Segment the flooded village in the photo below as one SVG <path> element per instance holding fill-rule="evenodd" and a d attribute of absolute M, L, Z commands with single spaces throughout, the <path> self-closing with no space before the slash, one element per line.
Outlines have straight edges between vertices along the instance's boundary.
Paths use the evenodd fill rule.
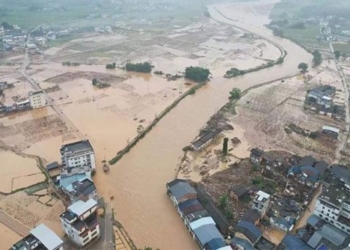
<path fill-rule="evenodd" d="M 0 187 L 0 238 L 6 249 L 134 249 L 346 249 L 350 243 L 350 230 L 348 204 L 350 174 L 349 161 L 349 89 L 350 64 L 346 58 L 336 59 L 332 50 L 321 50 L 323 62 L 313 67 L 315 56 L 290 40 L 276 36 L 266 25 L 270 23 L 269 15 L 279 0 L 208 4 L 199 10 L 186 5 L 189 17 L 174 14 L 171 18 L 141 19 L 127 16 L 134 12 L 151 13 L 155 10 L 177 10 L 172 4 L 143 4 L 125 7 L 124 1 L 111 1 L 126 12 L 116 21 L 119 14 L 87 14 L 84 21 L 94 24 L 94 29 L 82 29 L 79 24 L 59 27 L 43 23 L 30 29 L 2 24 L 3 48 L 0 59 L 0 150 L 2 183 Z M 208 70 L 205 81 L 195 79 Z M 310 66 L 305 70 L 299 67 L 302 62 Z"/>

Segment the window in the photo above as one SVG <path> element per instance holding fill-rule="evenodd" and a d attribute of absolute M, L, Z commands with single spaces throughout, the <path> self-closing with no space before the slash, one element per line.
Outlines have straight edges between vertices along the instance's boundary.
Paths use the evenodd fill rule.
<path fill-rule="evenodd" d="M 322 215 L 320 213 L 319 217 L 322 218 Z"/>
<path fill-rule="evenodd" d="M 326 216 L 325 220 L 328 221 L 328 218 Z"/>
<path fill-rule="evenodd" d="M 83 244 L 86 244 L 90 239 L 90 237 L 88 235 L 87 237 L 83 239 Z"/>
<path fill-rule="evenodd" d="M 344 226 L 340 227 L 343 229 L 341 230 L 345 230 L 345 227 Z"/>
<path fill-rule="evenodd" d="M 93 234 L 92 232 L 91 238 L 95 237 L 97 234 L 97 229 Z"/>

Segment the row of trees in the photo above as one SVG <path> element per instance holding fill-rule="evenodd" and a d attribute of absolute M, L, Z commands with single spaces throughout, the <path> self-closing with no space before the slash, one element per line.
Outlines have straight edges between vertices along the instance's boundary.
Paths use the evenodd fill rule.
<path fill-rule="evenodd" d="M 113 64 L 108 64 L 106 65 L 106 69 L 115 69 L 116 67 L 116 63 L 111 63 Z"/>
<path fill-rule="evenodd" d="M 318 50 L 314 50 L 316 51 L 312 52 L 313 58 L 313 63 L 314 67 L 318 66 L 322 63 L 323 59 L 321 54 Z M 303 62 L 302 62 L 298 64 L 298 69 L 303 73 L 307 72 L 308 68 L 309 67 L 307 63 Z M 340 56 L 340 51 L 338 55 L 338 53 L 336 53 L 337 51 L 335 53 L 336 58 L 338 59 Z"/>
<path fill-rule="evenodd" d="M 131 63 L 127 63 L 125 67 L 126 71 L 131 71 L 145 73 L 150 73 L 152 70 L 153 66 L 148 62 L 143 62 L 145 63 L 134 63 L 136 64 Z"/>

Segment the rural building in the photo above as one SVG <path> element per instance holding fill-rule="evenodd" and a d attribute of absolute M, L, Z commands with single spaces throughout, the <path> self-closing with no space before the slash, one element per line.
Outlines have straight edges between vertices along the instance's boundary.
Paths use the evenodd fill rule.
<path fill-rule="evenodd" d="M 229 190 L 229 193 L 231 197 L 232 198 L 237 201 L 245 195 L 248 194 L 249 190 L 243 185 L 238 185 L 234 187 Z"/>
<path fill-rule="evenodd" d="M 62 227 L 65 233 L 70 240 L 80 247 L 82 247 L 86 245 L 100 236 L 100 230 L 97 218 L 97 202 L 92 199 L 85 202 L 83 201 L 78 201 L 68 207 L 67 211 L 61 215 L 61 221 Z"/>
<path fill-rule="evenodd" d="M 206 146 L 222 132 L 223 131 L 218 129 L 213 131 L 208 132 L 202 136 L 197 140 L 192 143 L 191 147 L 196 151 L 198 151 L 202 149 Z"/>
<path fill-rule="evenodd" d="M 22 239 L 11 247 L 11 250 L 24 250 L 28 249 L 33 250 L 63 250 L 63 245 L 64 243 L 53 231 L 43 224 L 40 224 L 40 225 L 30 231 L 30 234 Z"/>
<path fill-rule="evenodd" d="M 247 240 L 253 245 L 261 238 L 262 234 L 261 230 L 258 228 L 252 223 L 245 221 L 241 221 L 243 220 L 239 221 L 235 228 L 235 237 L 236 237 Z"/>
<path fill-rule="evenodd" d="M 338 128 L 336 128 L 328 126 L 323 126 L 322 128 L 322 132 L 326 135 L 335 140 L 338 140 L 338 138 L 340 131 Z"/>
<path fill-rule="evenodd" d="M 253 148 L 251 151 L 250 157 L 250 161 L 255 164 L 261 162 L 263 158 L 264 152 L 262 149 L 257 148 Z"/>
<path fill-rule="evenodd" d="M 73 203 L 79 200 L 85 201 L 90 199 L 94 199 L 97 200 L 97 191 L 93 181 L 90 178 L 86 177 L 79 180 L 77 180 L 65 187 L 62 187 L 62 191 L 66 193 L 70 198 L 71 202 Z"/>
<path fill-rule="evenodd" d="M 223 247 L 227 246 L 226 245 L 223 237 L 214 224 L 205 224 L 207 225 L 203 225 L 197 228 L 193 231 L 193 236 L 201 248 L 201 249 L 205 249 L 205 245 L 211 241 L 214 240 L 222 243 Z M 221 247 L 217 250 L 222 249 L 222 247 Z"/>
<path fill-rule="evenodd" d="M 336 91 L 335 87 L 334 87 L 327 85 L 323 85 L 309 91 L 307 94 L 307 102 L 310 103 L 314 103 L 322 106 L 327 108 L 332 106 L 333 105 L 333 101 L 332 100 L 334 96 Z"/>
<path fill-rule="evenodd" d="M 287 218 L 278 218 L 270 217 L 270 221 L 271 227 L 284 232 L 290 232 L 293 230 L 294 226 L 295 220 L 293 217 L 289 216 L 285 217 Z"/>
<path fill-rule="evenodd" d="M 95 154 L 91 144 L 90 144 L 89 140 L 83 140 L 76 142 L 72 143 L 63 145 L 60 150 L 63 168 L 68 174 L 72 172 L 76 174 L 81 173 L 85 173 L 95 169 Z"/>
<path fill-rule="evenodd" d="M 315 168 L 319 173 L 322 177 L 323 176 L 329 165 L 329 164 L 324 161 L 320 161 L 315 164 Z"/>
<path fill-rule="evenodd" d="M 44 92 L 40 90 L 41 91 L 29 92 L 29 96 L 30 106 L 34 109 L 46 106 L 47 102 L 46 98 L 46 94 Z"/>
<path fill-rule="evenodd" d="M 245 250 L 256 250 L 256 248 L 247 240 L 236 237 L 235 236 L 232 240 L 232 248 L 236 250 L 237 249 L 241 249 L 243 248 Z"/>
<path fill-rule="evenodd" d="M 299 183 L 312 187 L 315 186 L 319 179 L 320 175 L 319 171 L 315 168 L 311 166 L 307 165 L 305 166 L 294 166 L 290 168 L 288 172 L 287 177 L 293 177 L 297 179 Z"/>
<path fill-rule="evenodd" d="M 313 250 L 308 245 L 295 235 L 291 234 L 287 234 L 282 240 L 280 244 L 278 245 L 277 250 L 296 250 L 294 249 L 301 250 Z"/>
<path fill-rule="evenodd" d="M 47 165 L 46 164 L 46 169 L 51 178 L 55 178 L 61 174 L 61 171 L 62 167 L 57 163 L 59 162 L 53 162 L 51 163 Z"/>
<path fill-rule="evenodd" d="M 261 215 L 257 210 L 253 209 L 248 209 L 244 214 L 241 219 L 242 221 L 246 221 L 255 224 L 253 225 L 258 225 L 260 221 L 261 217 Z"/>
<path fill-rule="evenodd" d="M 197 198 L 197 193 L 193 187 L 185 180 L 177 179 L 173 181 L 168 183 L 167 186 L 168 190 L 168 194 L 175 205 L 178 205 L 188 200 Z"/>
<path fill-rule="evenodd" d="M 257 210 L 263 217 L 265 215 L 269 207 L 270 203 L 270 195 L 260 190 L 261 191 L 258 191 L 255 197 L 253 202 L 252 209 L 253 209 Z"/>

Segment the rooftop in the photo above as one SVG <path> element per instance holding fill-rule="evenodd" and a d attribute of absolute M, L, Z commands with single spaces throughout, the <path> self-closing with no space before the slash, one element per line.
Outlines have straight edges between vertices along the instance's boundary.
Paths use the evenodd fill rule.
<path fill-rule="evenodd" d="M 264 192 L 260 190 L 261 191 L 258 191 L 256 195 L 255 200 L 264 202 L 265 201 L 270 198 L 270 195 L 269 194 Z"/>
<path fill-rule="evenodd" d="M 254 224 L 257 221 L 261 218 L 261 216 L 259 212 L 254 209 L 251 208 L 247 210 L 242 217 L 241 220 L 244 221 L 250 222 Z"/>
<path fill-rule="evenodd" d="M 278 244 L 277 250 L 296 250 L 294 249 L 303 250 L 313 250 L 309 246 L 296 236 L 291 234 L 287 234 L 283 239 L 279 245 Z"/>
<path fill-rule="evenodd" d="M 78 180 L 67 186 L 66 190 L 72 195 L 77 198 L 83 195 L 83 196 L 87 196 L 97 190 L 96 189 L 96 188 L 93 181 L 92 181 L 88 178 L 86 178 L 82 180 Z"/>
<path fill-rule="evenodd" d="M 322 129 L 324 131 L 329 131 L 339 134 L 340 130 L 337 128 L 329 126 L 323 126 Z"/>
<path fill-rule="evenodd" d="M 230 191 L 236 194 L 238 198 L 239 198 L 245 194 L 248 193 L 248 189 L 243 185 L 238 185 L 230 189 Z"/>
<path fill-rule="evenodd" d="M 88 175 L 84 174 L 74 174 L 76 175 L 66 176 L 61 176 L 60 179 L 60 187 L 66 189 L 73 183 L 77 181 L 80 181 L 85 179 L 88 178 Z"/>
<path fill-rule="evenodd" d="M 215 137 L 222 132 L 221 131 L 221 130 L 218 129 L 218 130 L 211 131 L 207 133 L 201 137 L 197 140 L 192 143 L 193 148 L 198 149 L 206 143 Z"/>
<path fill-rule="evenodd" d="M 262 149 L 258 148 L 254 148 L 251 150 L 251 154 L 259 157 L 263 155 L 264 153 L 264 151 Z"/>
<path fill-rule="evenodd" d="M 238 246 L 242 246 L 244 249 L 245 250 L 255 250 L 255 249 L 251 243 L 249 241 L 235 237 L 232 239 L 232 243 L 237 246 L 238 244 Z"/>
<path fill-rule="evenodd" d="M 261 237 L 262 233 L 260 229 L 256 227 L 253 223 L 240 220 L 235 229 L 235 231 L 241 233 L 247 237 L 253 245 L 260 237 Z"/>
<path fill-rule="evenodd" d="M 85 202 L 80 200 L 69 206 L 68 209 L 70 211 L 78 216 L 80 216 L 84 214 L 87 211 L 96 206 L 97 206 L 97 202 L 95 200 L 91 199 L 89 199 L 89 200 Z"/>
<path fill-rule="evenodd" d="M 332 245 L 336 248 L 340 248 L 344 243 L 347 246 L 350 242 L 350 236 L 340 230 L 329 224 L 324 224 L 321 229 L 321 230 L 315 232 L 308 242 L 308 245 L 312 247 L 312 248 L 316 248 L 321 245 L 321 241 L 323 241 L 323 243 L 327 243 L 327 240 L 329 243 L 325 245 Z"/>
<path fill-rule="evenodd" d="M 64 243 L 63 242 L 53 231 L 43 224 L 41 224 L 29 232 L 35 237 L 49 250 L 53 250 L 62 245 Z"/>
<path fill-rule="evenodd" d="M 197 194 L 197 193 L 194 189 L 189 183 L 185 181 L 186 182 L 176 182 L 176 183 L 172 185 L 168 185 L 170 193 L 177 199 L 175 200 L 179 200 L 184 196 L 188 194 Z"/>
<path fill-rule="evenodd" d="M 194 230 L 194 232 L 197 237 L 199 241 L 203 246 L 210 241 L 214 239 L 219 239 L 224 240 L 221 234 L 215 226 L 214 224 L 208 224 L 197 228 L 197 229 Z"/>
<path fill-rule="evenodd" d="M 321 98 L 325 96 L 332 97 L 335 93 L 336 90 L 335 87 L 328 85 L 321 85 L 309 91 L 308 95 L 313 95 L 317 97 Z"/>
<path fill-rule="evenodd" d="M 45 92 L 41 90 L 37 91 L 29 92 L 29 96 L 31 96 L 39 94 L 43 94 Z"/>
<path fill-rule="evenodd" d="M 89 141 L 90 140 L 84 140 L 80 141 L 68 144 L 62 145 L 61 149 L 61 153 L 63 151 L 70 152 L 74 152 L 86 150 L 93 150 L 92 146 Z"/>
<path fill-rule="evenodd" d="M 319 198 L 335 206 L 340 207 L 345 199 L 349 196 L 349 193 L 347 191 L 340 187 L 335 185 L 332 185 L 328 186 L 324 186 L 323 190 Z"/>
<path fill-rule="evenodd" d="M 215 225 L 215 223 L 213 219 L 209 216 L 207 217 L 202 218 L 190 223 L 190 226 L 192 230 L 194 230 L 204 225 L 212 224 Z"/>
<path fill-rule="evenodd" d="M 322 219 L 317 216 L 313 214 L 313 215 L 310 216 L 307 220 L 307 224 L 311 226 L 312 227 L 317 229 L 322 227 L 325 223 Z"/>
<path fill-rule="evenodd" d="M 59 166 L 58 162 L 53 162 L 51 163 L 47 165 L 46 164 L 46 168 L 48 171 L 51 170 L 58 168 Z"/>

